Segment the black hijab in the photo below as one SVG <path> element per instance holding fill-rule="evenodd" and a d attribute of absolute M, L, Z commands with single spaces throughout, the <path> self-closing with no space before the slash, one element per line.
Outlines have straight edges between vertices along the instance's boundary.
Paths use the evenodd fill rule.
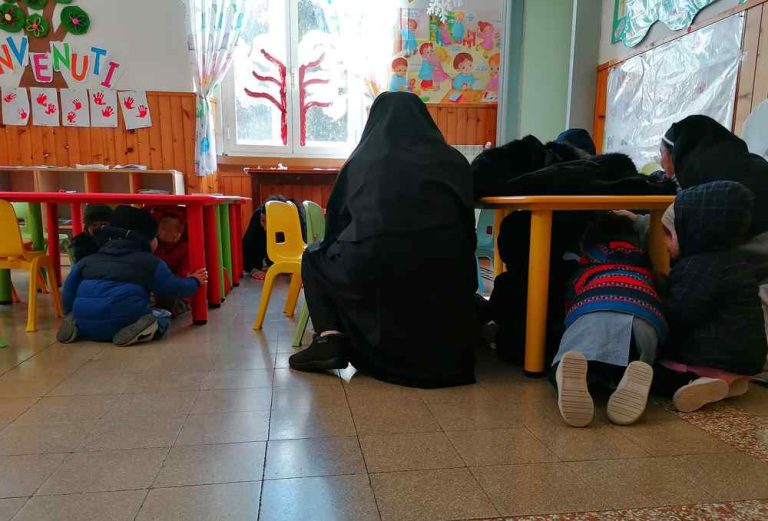
<path fill-rule="evenodd" d="M 402 92 L 386 92 L 377 97 L 373 104 L 360 142 L 342 168 L 328 203 L 325 245 L 337 240 L 355 242 L 378 236 L 441 228 L 460 228 L 468 234 L 473 234 L 474 223 L 472 181 L 469 164 L 462 154 L 447 144 L 422 101 L 414 94 Z"/>
<path fill-rule="evenodd" d="M 665 135 L 663 141 L 670 151 L 675 168 L 675 174 L 679 184 L 684 189 L 715 181 L 734 181 L 742 184 L 752 191 L 755 197 L 754 213 L 750 232 L 752 236 L 768 231 L 768 163 L 761 157 L 750 153 L 746 143 L 712 118 L 694 114 L 672 125 Z"/>

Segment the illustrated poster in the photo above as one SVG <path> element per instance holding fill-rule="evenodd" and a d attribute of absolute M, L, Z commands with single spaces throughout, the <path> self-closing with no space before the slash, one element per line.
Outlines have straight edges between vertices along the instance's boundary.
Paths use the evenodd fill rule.
<path fill-rule="evenodd" d="M 89 97 L 87 89 L 73 88 L 69 89 L 60 89 L 61 102 L 62 124 L 67 127 L 90 127 Z"/>
<path fill-rule="evenodd" d="M 43 88 L 31 87 L 30 94 L 32 105 L 32 121 L 34 126 L 60 126 L 58 93 L 56 88 Z"/>
<path fill-rule="evenodd" d="M 23 88 L 2 87 L 0 96 L 2 99 L 2 121 L 4 125 L 17 126 L 25 126 L 29 123 L 30 109 L 29 97 L 27 89 Z"/>
<path fill-rule="evenodd" d="M 91 123 L 91 127 L 111 127 L 113 128 L 118 126 L 117 113 L 117 95 L 116 91 L 109 89 L 92 89 L 88 91 L 90 95 Z"/>
<path fill-rule="evenodd" d="M 152 123 L 147 96 L 145 91 L 123 91 L 119 93 L 120 105 L 126 129 L 130 130 L 151 127 Z"/>

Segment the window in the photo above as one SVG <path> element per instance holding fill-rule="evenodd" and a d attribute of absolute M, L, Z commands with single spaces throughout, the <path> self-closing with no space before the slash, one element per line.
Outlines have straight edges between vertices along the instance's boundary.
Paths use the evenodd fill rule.
<path fill-rule="evenodd" d="M 382 23 L 381 10 L 396 16 L 397 10 L 358 0 L 255 0 L 257 20 L 243 36 L 235 52 L 232 68 L 222 87 L 221 103 L 225 154 L 276 156 L 287 155 L 344 157 L 359 139 L 367 109 L 376 91 L 368 86 L 376 82 L 365 82 L 371 69 L 383 63 L 382 71 L 386 72 L 387 59 L 391 54 L 393 39 L 388 24 Z M 369 23 L 378 17 L 378 24 Z M 374 54 L 385 59 L 373 59 Z M 377 26 L 385 29 L 370 29 Z"/>

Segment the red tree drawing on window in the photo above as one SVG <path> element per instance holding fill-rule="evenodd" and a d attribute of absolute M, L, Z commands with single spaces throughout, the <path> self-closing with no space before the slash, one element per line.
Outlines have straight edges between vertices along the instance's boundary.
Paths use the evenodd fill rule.
<path fill-rule="evenodd" d="M 265 76 L 261 75 L 255 71 L 252 71 L 252 75 L 258 80 L 264 82 L 273 83 L 279 87 L 280 102 L 271 94 L 261 91 L 252 91 L 246 88 L 244 91 L 249 97 L 265 99 L 274 104 L 281 114 L 281 137 L 283 145 L 287 145 L 287 100 L 286 87 L 287 69 L 285 65 L 265 50 L 261 48 L 260 52 L 268 61 L 276 66 L 278 70 L 279 79 L 271 76 Z"/>
<path fill-rule="evenodd" d="M 306 119 L 307 113 L 311 108 L 316 107 L 322 108 L 331 106 L 333 102 L 323 102 L 311 100 L 307 102 L 307 87 L 316 84 L 327 84 L 330 80 L 318 78 L 305 79 L 306 73 L 318 68 L 325 58 L 325 54 L 321 54 L 320 58 L 302 65 L 299 68 L 299 93 L 300 115 L 300 142 L 301 146 L 306 146 Z"/>

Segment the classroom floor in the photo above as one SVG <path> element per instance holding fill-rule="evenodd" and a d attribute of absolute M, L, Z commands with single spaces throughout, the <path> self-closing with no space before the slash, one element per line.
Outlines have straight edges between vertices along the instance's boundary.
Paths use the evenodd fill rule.
<path fill-rule="evenodd" d="M 285 287 L 274 296 L 271 314 L 263 334 L 250 330 L 261 284 L 250 280 L 234 291 L 205 327 L 193 327 L 183 318 L 165 342 L 124 349 L 86 342 L 65 346 L 55 343 L 55 327 L 46 298 L 41 306 L 41 332 L 24 334 L 25 306 L 0 307 L 0 334 L 10 344 L 0 352 L 0 521 L 298 520 L 315 521 L 523 519 L 538 520 L 620 520 L 768 519 L 768 472 L 768 390 L 754 386 L 747 396 L 700 413 L 677 415 L 663 403 L 652 403 L 643 422 L 627 428 L 609 425 L 602 408 L 590 429 L 565 427 L 558 415 L 553 391 L 546 381 L 523 378 L 519 370 L 498 364 L 490 350 L 479 353 L 478 384 L 461 388 L 425 391 L 391 386 L 345 370 L 338 374 L 307 375 L 289 370 L 287 364 L 295 322 L 280 315 Z"/>

